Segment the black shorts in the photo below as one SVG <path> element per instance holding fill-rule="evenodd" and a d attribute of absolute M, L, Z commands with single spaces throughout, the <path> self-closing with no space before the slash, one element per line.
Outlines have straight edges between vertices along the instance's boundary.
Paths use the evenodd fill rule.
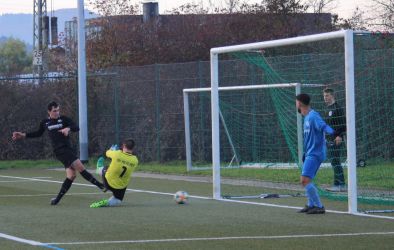
<path fill-rule="evenodd" d="M 56 159 L 57 158 L 63 164 L 65 168 L 69 168 L 74 161 L 78 159 L 77 155 L 76 157 L 76 153 L 73 149 L 66 147 L 62 147 L 64 148 L 57 149 L 54 151 Z"/>
<path fill-rule="evenodd" d="M 102 177 L 104 186 L 113 193 L 113 196 L 117 199 L 122 201 L 124 197 L 126 190 L 126 188 L 120 189 L 116 189 L 110 186 L 105 176 L 108 166 L 105 166 L 102 171 Z"/>

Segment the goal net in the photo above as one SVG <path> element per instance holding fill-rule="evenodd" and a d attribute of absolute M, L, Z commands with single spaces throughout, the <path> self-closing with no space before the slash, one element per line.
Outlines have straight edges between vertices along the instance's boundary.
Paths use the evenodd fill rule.
<path fill-rule="evenodd" d="M 298 183 L 300 174 L 302 149 L 302 119 L 297 113 L 295 107 L 295 95 L 300 92 L 309 94 L 312 98 L 311 107 L 320 113 L 325 120 L 330 119 L 330 110 L 323 96 L 325 88 L 332 89 L 336 103 L 343 108 L 342 118 L 346 132 L 340 145 L 333 145 L 332 138 L 327 138 L 327 159 L 321 166 L 315 181 L 319 187 L 319 192 L 329 202 L 343 204 L 352 214 L 358 211 L 377 212 L 388 212 L 394 210 L 394 149 L 393 144 L 394 97 L 394 37 L 389 34 L 358 33 L 350 31 L 340 31 L 316 35 L 265 42 L 211 49 L 211 88 L 202 89 L 184 90 L 185 106 L 185 123 L 188 169 L 192 171 L 202 171 L 208 167 L 213 170 L 214 198 L 258 198 L 275 197 L 293 197 L 302 196 L 304 191 Z M 332 189 L 333 185 L 345 181 L 339 190 Z M 289 201 L 297 204 L 304 201 Z"/>

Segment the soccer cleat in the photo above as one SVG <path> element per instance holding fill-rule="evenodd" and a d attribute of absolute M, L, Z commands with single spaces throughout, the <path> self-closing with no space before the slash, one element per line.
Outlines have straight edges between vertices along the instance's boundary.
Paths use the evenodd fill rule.
<path fill-rule="evenodd" d="M 90 207 L 90 208 L 94 208 L 105 207 L 109 205 L 109 203 L 107 199 L 103 199 L 103 200 L 98 201 L 91 204 Z"/>
<path fill-rule="evenodd" d="M 56 198 L 52 198 L 51 201 L 51 205 L 57 205 L 59 203 L 60 199 Z"/>
<path fill-rule="evenodd" d="M 313 207 L 306 212 L 306 214 L 324 214 L 325 212 L 325 208 L 323 207 L 319 208 L 321 207 L 315 207 L 317 206 Z"/>
<path fill-rule="evenodd" d="M 347 192 L 347 187 L 344 185 L 335 185 L 333 186 L 328 188 L 325 190 L 332 192 Z"/>
<path fill-rule="evenodd" d="M 306 205 L 304 205 L 306 206 L 297 212 L 300 213 L 306 213 L 311 209 L 314 207 L 310 207 Z"/>
<path fill-rule="evenodd" d="M 340 185 L 340 192 L 347 192 L 347 186 L 345 185 Z"/>

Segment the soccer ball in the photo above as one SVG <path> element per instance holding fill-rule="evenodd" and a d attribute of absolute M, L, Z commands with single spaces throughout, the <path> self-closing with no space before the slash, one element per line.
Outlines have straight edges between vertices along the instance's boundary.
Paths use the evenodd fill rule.
<path fill-rule="evenodd" d="M 177 204 L 185 204 L 187 201 L 188 197 L 188 193 L 184 191 L 177 191 L 174 196 L 174 199 Z"/>

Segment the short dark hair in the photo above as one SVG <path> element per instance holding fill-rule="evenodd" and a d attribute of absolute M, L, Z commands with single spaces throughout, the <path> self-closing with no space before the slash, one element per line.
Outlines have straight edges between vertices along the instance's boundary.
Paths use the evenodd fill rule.
<path fill-rule="evenodd" d="M 322 91 L 325 93 L 328 93 L 332 95 L 334 94 L 334 90 L 330 88 L 326 88 Z"/>
<path fill-rule="evenodd" d="M 300 101 L 301 103 L 305 105 L 309 105 L 311 100 L 310 96 L 307 94 L 302 93 L 296 96 L 296 100 Z"/>
<path fill-rule="evenodd" d="M 54 101 L 53 101 L 49 103 L 47 107 L 48 111 L 50 111 L 54 108 L 59 107 L 59 104 Z"/>
<path fill-rule="evenodd" d="M 127 149 L 132 150 L 133 150 L 135 146 L 135 141 L 133 139 L 129 138 L 128 138 L 124 140 L 123 141 L 122 143 Z"/>

